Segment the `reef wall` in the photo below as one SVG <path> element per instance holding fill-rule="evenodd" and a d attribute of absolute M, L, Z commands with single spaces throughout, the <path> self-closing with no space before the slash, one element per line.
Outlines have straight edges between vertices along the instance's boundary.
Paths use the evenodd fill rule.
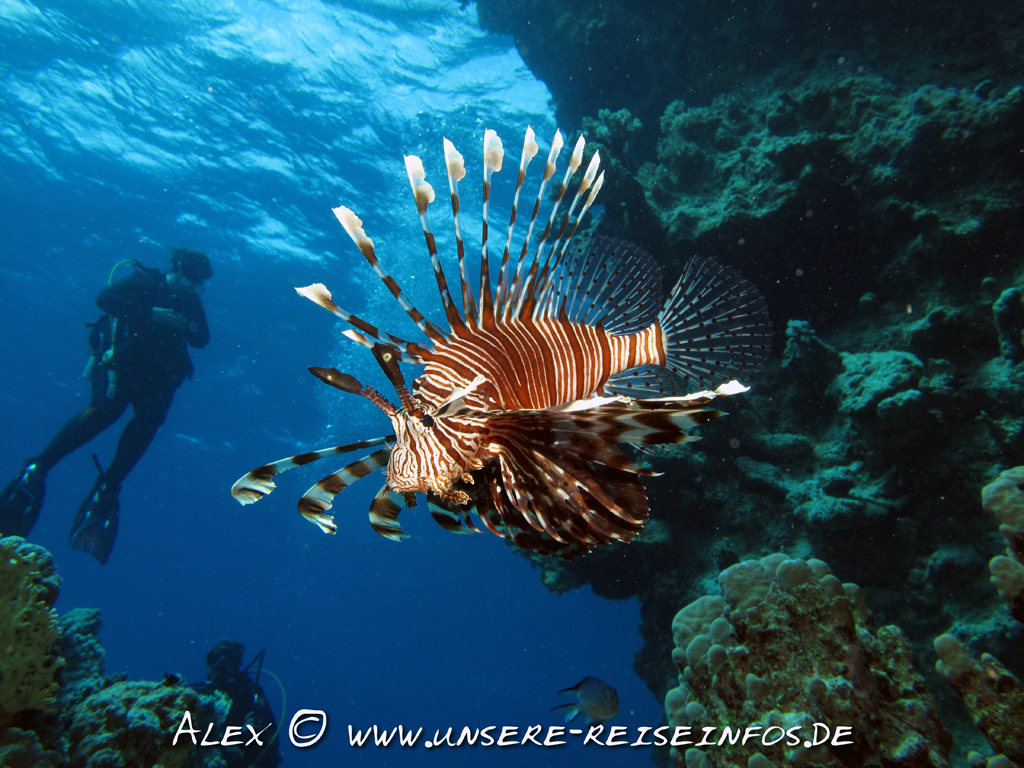
<path fill-rule="evenodd" d="M 562 128 L 582 127 L 608 172 L 597 231 L 641 243 L 675 276 L 692 253 L 714 256 L 756 283 L 766 296 L 776 330 L 774 358 L 726 418 L 702 428 L 702 442 L 646 459 L 665 474 L 647 484 L 653 520 L 635 542 L 565 563 L 534 557 L 546 585 L 557 593 L 589 583 L 604 597 L 639 597 L 645 642 L 635 668 L 662 700 L 680 673 L 671 661 L 673 618 L 682 607 L 715 590 L 720 571 L 782 551 L 790 558 L 827 561 L 840 581 L 859 583 L 879 623 L 898 625 L 943 719 L 958 739 L 950 760 L 990 749 L 942 675 L 935 674 L 933 639 L 951 631 L 975 658 L 996 657 L 1010 676 L 1024 673 L 1024 635 L 989 582 L 988 560 L 1000 550 L 999 536 L 979 504 L 980 491 L 1003 471 L 1024 463 L 1024 340 L 1024 15 L 1013 2 L 835 4 L 772 2 L 753 7 L 707 2 L 676 4 L 605 2 L 593 7 L 557 2 L 479 0 L 481 23 L 513 36 L 524 58 L 552 90 Z M 992 572 L 1000 593 L 1018 590 L 1019 572 L 1002 560 Z M 956 660 L 953 644 L 943 641 L 942 651 Z"/>

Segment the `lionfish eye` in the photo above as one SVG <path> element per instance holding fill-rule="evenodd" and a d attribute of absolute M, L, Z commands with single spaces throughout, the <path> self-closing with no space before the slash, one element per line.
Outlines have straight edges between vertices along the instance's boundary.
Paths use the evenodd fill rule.
<path fill-rule="evenodd" d="M 428 414 L 424 414 L 420 419 L 421 423 L 428 428 L 433 428 L 435 421 L 432 415 Z"/>

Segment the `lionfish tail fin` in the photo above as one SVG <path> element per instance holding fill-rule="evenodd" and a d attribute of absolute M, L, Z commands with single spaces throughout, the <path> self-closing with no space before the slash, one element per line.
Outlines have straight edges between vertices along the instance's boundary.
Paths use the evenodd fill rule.
<path fill-rule="evenodd" d="M 690 386 L 708 387 L 738 377 L 745 377 L 759 369 L 769 355 L 772 335 L 771 326 L 765 301 L 753 284 L 712 259 L 695 256 L 691 259 L 658 317 L 663 334 L 666 357 L 665 367 L 682 378 Z"/>
<path fill-rule="evenodd" d="M 338 494 L 353 483 L 387 464 L 391 448 L 386 448 L 368 455 L 327 476 L 308 489 L 298 502 L 298 510 L 308 520 L 316 525 L 325 533 L 334 534 L 337 529 L 332 516 L 324 514 L 332 508 L 334 499 Z"/>

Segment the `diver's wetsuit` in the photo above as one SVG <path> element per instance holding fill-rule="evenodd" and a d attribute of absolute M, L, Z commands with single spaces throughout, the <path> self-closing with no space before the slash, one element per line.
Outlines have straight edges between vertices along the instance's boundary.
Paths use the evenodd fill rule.
<path fill-rule="evenodd" d="M 253 743 L 248 746 L 243 745 L 222 749 L 221 755 L 228 768 L 274 768 L 281 763 L 277 734 L 278 730 L 272 711 L 260 685 L 242 671 L 227 680 L 220 678 L 193 687 L 198 693 L 208 695 L 220 690 L 231 700 L 231 707 L 225 719 L 225 724 L 242 727 L 242 733 L 238 738 L 249 741 L 252 734 L 244 727 L 247 723 L 258 733 L 262 731 L 260 738 L 263 747 Z"/>
<path fill-rule="evenodd" d="M 119 486 L 142 456 L 165 419 L 177 388 L 194 371 L 185 344 L 201 349 L 208 344 L 210 336 L 201 300 L 195 293 L 173 294 L 167 285 L 164 275 L 154 270 L 140 270 L 104 289 L 97 297 L 96 304 L 122 327 L 116 335 L 114 355 L 109 365 L 94 365 L 91 376 L 92 398 L 88 408 L 68 421 L 34 461 L 46 472 L 67 455 L 87 443 L 118 420 L 130 403 L 134 416 L 122 432 L 113 461 L 103 475 L 106 482 Z M 153 307 L 167 308 L 186 317 L 190 324 L 181 331 L 152 320 Z M 115 375 L 115 385 L 110 392 L 108 374 L 112 370 Z"/>

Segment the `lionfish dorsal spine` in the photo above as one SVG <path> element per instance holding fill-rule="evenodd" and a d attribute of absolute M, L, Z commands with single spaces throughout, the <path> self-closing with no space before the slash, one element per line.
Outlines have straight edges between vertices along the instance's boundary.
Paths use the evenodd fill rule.
<path fill-rule="evenodd" d="M 581 134 L 575 146 L 555 200 L 550 211 L 544 231 L 538 244 L 530 267 L 526 269 L 528 243 L 524 242 L 515 276 L 505 308 L 505 319 L 511 319 L 520 316 L 524 300 L 528 294 L 529 278 L 535 275 L 538 262 L 544 250 L 556 220 L 561 203 L 568 188 L 569 181 L 581 165 L 585 140 Z M 559 232 L 564 231 L 566 224 L 564 219 Z"/>
<path fill-rule="evenodd" d="M 331 292 L 323 284 L 318 283 L 307 286 L 294 288 L 298 294 L 312 301 L 359 330 L 345 330 L 343 335 L 370 349 L 376 342 L 395 348 L 403 360 L 416 364 L 425 364 L 426 362 L 422 355 L 426 350 L 416 344 L 394 336 L 381 330 L 342 308 L 333 301 Z"/>
<path fill-rule="evenodd" d="M 515 223 L 517 219 L 519 201 L 529 164 L 539 151 L 532 128 L 528 127 L 525 135 L 510 218 L 505 240 L 501 268 L 499 272 L 498 289 L 498 298 L 499 306 L 503 306 L 507 298 L 507 271 L 510 260 L 511 246 Z M 533 218 L 531 218 L 531 225 L 529 231 L 532 232 L 532 226 Z M 536 217 L 536 205 L 532 216 Z"/>
<path fill-rule="evenodd" d="M 376 256 L 372 240 L 367 236 L 362 228 L 362 222 L 354 212 L 342 205 L 333 209 L 334 214 L 378 276 L 410 317 L 427 337 L 436 343 L 445 341 L 448 336 L 443 330 L 431 322 L 412 304 L 398 284 L 384 269 Z"/>
<path fill-rule="evenodd" d="M 491 184 L 491 178 L 493 173 L 501 170 L 504 154 L 502 143 L 494 130 L 487 129 L 484 136 L 483 157 L 482 220 L 481 269 L 480 282 L 481 322 L 488 327 L 494 326 L 494 307 L 490 279 L 488 244 L 489 231 L 488 218 Z"/>
<path fill-rule="evenodd" d="M 566 222 L 572 216 L 582 195 L 589 190 L 589 194 L 578 216 L 573 220 L 571 228 L 567 236 L 562 238 L 561 233 L 552 248 L 537 279 L 537 285 L 541 287 L 534 292 L 534 296 L 548 296 L 549 302 L 537 302 L 536 315 L 543 317 L 554 317 L 560 308 L 554 305 L 554 296 L 549 294 L 549 287 L 563 261 L 565 253 L 579 225 L 594 202 L 604 183 L 604 171 L 594 180 L 594 175 L 600 162 L 599 152 L 594 153 L 583 180 L 566 216 Z M 552 264 L 551 259 L 557 248 L 557 256 Z"/>
<path fill-rule="evenodd" d="M 462 236 L 459 216 L 460 206 L 458 187 L 458 182 L 465 177 L 466 173 L 463 156 L 457 151 L 452 142 L 444 137 L 443 141 L 447 174 L 448 178 L 457 248 L 457 254 L 465 319 L 470 324 L 476 324 L 477 312 L 476 301 L 468 277 L 465 260 L 465 248 Z"/>
<path fill-rule="evenodd" d="M 428 218 L 428 205 L 435 200 L 434 190 L 426 180 L 422 161 L 417 156 L 404 156 L 407 173 L 414 196 L 437 285 L 446 317 L 453 332 L 457 334 L 466 330 L 464 319 L 452 300 L 445 275 L 437 253 L 436 241 Z"/>

